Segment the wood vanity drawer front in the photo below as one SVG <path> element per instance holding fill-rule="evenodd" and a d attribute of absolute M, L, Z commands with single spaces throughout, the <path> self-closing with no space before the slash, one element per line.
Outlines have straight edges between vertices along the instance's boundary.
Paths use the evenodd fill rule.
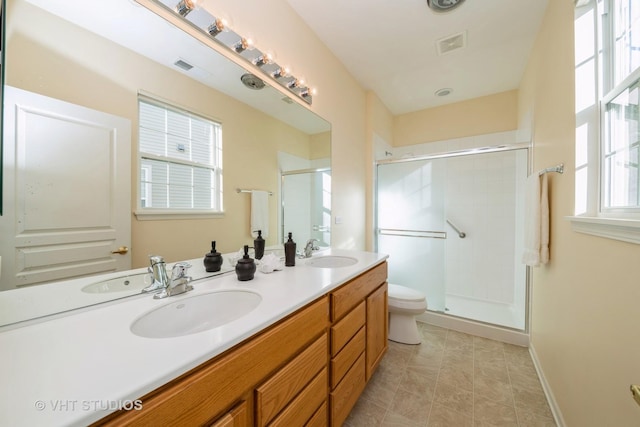
<path fill-rule="evenodd" d="M 269 425 L 269 427 L 280 427 L 303 426 L 310 420 L 320 406 L 326 401 L 327 395 L 327 385 L 328 375 L 326 366 L 279 415 Z"/>
<path fill-rule="evenodd" d="M 330 406 L 332 426 L 341 426 L 349 414 L 365 387 L 365 357 L 363 353 L 349 370 L 336 389 L 330 393 Z"/>
<path fill-rule="evenodd" d="M 332 357 L 336 356 L 365 323 L 366 317 L 366 305 L 364 301 L 346 316 L 333 326 L 331 328 L 331 355 Z"/>
<path fill-rule="evenodd" d="M 362 326 L 356 334 L 340 352 L 336 357 L 332 358 L 330 363 L 331 369 L 331 389 L 334 389 L 342 379 L 348 370 L 363 352 L 366 346 L 366 328 Z"/>
<path fill-rule="evenodd" d="M 326 332 L 317 340 L 280 370 L 261 386 L 256 389 L 256 424 L 261 427 L 266 425 L 304 389 L 320 370 L 327 366 L 327 351 L 328 341 Z"/>
<path fill-rule="evenodd" d="M 339 319 L 347 313 L 368 295 L 387 279 L 387 263 L 385 262 L 375 267 L 352 280 L 331 293 L 331 321 L 335 321 Z"/>
<path fill-rule="evenodd" d="M 327 405 L 326 400 L 305 425 L 305 427 L 324 427 L 328 426 L 327 409 Z"/>
<path fill-rule="evenodd" d="M 248 422 L 247 411 L 247 404 L 243 401 L 228 413 L 214 423 L 208 427 L 243 427 L 247 426 Z"/>
<path fill-rule="evenodd" d="M 319 336 L 328 327 L 328 298 L 322 298 L 244 343 L 243 343 L 142 398 L 144 408 L 139 411 L 120 411 L 97 422 L 96 425 L 111 425 L 120 427 L 126 425 L 203 425 L 232 406 L 243 394 L 248 392 L 267 376 L 308 344 L 310 337 Z"/>

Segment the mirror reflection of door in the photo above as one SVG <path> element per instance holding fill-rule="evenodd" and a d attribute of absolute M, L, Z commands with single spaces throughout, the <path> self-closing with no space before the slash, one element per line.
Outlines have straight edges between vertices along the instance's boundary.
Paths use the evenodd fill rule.
<path fill-rule="evenodd" d="M 5 290 L 23 286 L 105 272 L 131 269 L 131 255 L 125 248 L 130 246 L 130 224 L 131 126 L 129 120 L 5 85 L 4 173 L 6 205 L 4 215 L 0 219 L 0 254 L 2 265 L 0 280 L 0 289 Z"/>
<path fill-rule="evenodd" d="M 302 248 L 309 239 L 316 239 L 319 246 L 330 247 L 331 205 L 331 169 L 325 168 L 316 170 L 302 170 L 282 172 L 281 192 L 282 202 L 282 223 L 281 235 L 283 239 L 291 231 L 295 240 Z"/>

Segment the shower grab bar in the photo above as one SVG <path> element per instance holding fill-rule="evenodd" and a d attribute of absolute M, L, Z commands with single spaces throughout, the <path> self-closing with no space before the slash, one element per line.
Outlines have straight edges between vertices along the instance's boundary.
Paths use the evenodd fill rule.
<path fill-rule="evenodd" d="M 415 230 L 393 229 L 378 229 L 378 233 L 382 235 L 390 235 L 410 237 L 428 238 L 445 239 L 447 238 L 447 233 L 444 231 L 435 231 Z"/>
<path fill-rule="evenodd" d="M 461 231 L 449 220 L 447 218 L 446 222 L 457 232 L 458 236 L 462 239 L 466 237 L 466 233 Z"/>

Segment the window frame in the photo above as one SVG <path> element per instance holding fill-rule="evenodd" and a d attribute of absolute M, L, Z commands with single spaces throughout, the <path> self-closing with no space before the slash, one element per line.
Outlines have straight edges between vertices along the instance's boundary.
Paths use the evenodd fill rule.
<path fill-rule="evenodd" d="M 584 15 L 584 10 L 593 10 L 594 49 L 593 51 L 595 80 L 593 88 L 595 96 L 596 111 L 579 111 L 576 107 L 576 131 L 585 124 L 595 130 L 595 137 L 588 137 L 586 151 L 587 163 L 579 165 L 576 158 L 576 174 L 586 167 L 586 189 L 580 188 L 576 178 L 576 202 L 580 192 L 585 192 L 586 210 L 569 217 L 574 231 L 632 243 L 640 244 L 640 207 L 604 207 L 605 187 L 606 183 L 604 145 L 606 141 L 607 104 L 640 79 L 640 67 L 636 68 L 620 82 L 614 85 L 614 30 L 612 22 L 613 18 L 613 0 L 588 0 L 579 4 L 576 9 L 575 20 Z M 607 18 L 603 19 L 605 12 L 602 7 L 610 7 L 606 12 Z M 581 64 L 576 63 L 576 75 Z M 578 149 L 578 142 L 576 139 L 576 157 Z M 580 38 L 576 34 L 576 41 Z"/>
<path fill-rule="evenodd" d="M 207 218 L 224 218 L 223 191 L 223 176 L 222 153 L 223 146 L 222 133 L 222 123 L 201 113 L 196 112 L 189 108 L 140 92 L 137 97 L 138 113 L 138 123 L 137 128 L 138 134 L 136 164 L 136 209 L 134 213 L 137 219 L 142 220 L 200 219 Z M 140 119 L 140 107 L 142 102 L 158 106 L 182 115 L 198 118 L 214 125 L 214 131 L 213 152 L 214 160 L 212 165 L 190 161 L 173 161 L 172 158 L 142 151 L 140 139 L 141 128 Z M 142 206 L 142 174 L 141 170 L 143 159 L 166 162 L 173 164 L 202 167 L 210 169 L 214 175 L 215 184 L 213 195 L 218 208 L 205 209 L 191 208 L 155 208 Z M 148 193 L 148 198 L 152 197 Z"/>

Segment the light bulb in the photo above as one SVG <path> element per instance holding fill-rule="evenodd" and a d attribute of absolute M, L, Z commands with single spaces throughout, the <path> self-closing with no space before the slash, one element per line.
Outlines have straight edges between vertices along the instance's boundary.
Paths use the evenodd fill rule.
<path fill-rule="evenodd" d="M 250 39 L 241 38 L 241 40 L 234 46 L 234 50 L 238 53 L 240 53 L 248 49 L 250 50 L 253 49 L 253 41 Z"/>
<path fill-rule="evenodd" d="M 273 57 L 268 53 L 262 55 L 255 60 L 253 63 L 259 67 L 269 64 L 273 62 Z"/>
<path fill-rule="evenodd" d="M 228 31 L 227 27 L 227 23 L 226 20 L 222 19 L 216 19 L 214 23 L 213 23 L 208 27 L 208 31 L 211 36 L 213 37 L 217 36 L 220 32 L 227 31 Z"/>
<path fill-rule="evenodd" d="M 197 8 L 198 6 L 198 0 L 182 0 L 176 5 L 175 10 L 180 16 L 185 17 L 193 10 Z"/>

